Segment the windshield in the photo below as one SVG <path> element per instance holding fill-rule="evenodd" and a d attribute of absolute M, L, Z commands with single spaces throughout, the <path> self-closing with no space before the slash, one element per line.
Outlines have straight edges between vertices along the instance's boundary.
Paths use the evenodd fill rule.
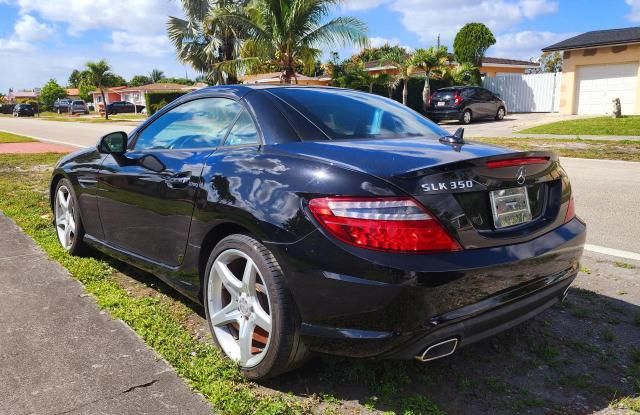
<path fill-rule="evenodd" d="M 315 124 L 331 139 L 387 138 L 422 137 L 438 138 L 448 134 L 420 114 L 393 100 L 364 92 L 337 89 L 319 88 L 304 88 L 288 87 L 271 89 L 270 92 L 287 102 Z"/>

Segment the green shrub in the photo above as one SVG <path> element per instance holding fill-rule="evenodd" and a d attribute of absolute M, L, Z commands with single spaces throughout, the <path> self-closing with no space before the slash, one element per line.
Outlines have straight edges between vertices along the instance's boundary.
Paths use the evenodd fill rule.
<path fill-rule="evenodd" d="M 145 94 L 145 101 L 148 115 L 150 116 L 174 100 L 186 94 L 186 92 L 154 92 Z"/>

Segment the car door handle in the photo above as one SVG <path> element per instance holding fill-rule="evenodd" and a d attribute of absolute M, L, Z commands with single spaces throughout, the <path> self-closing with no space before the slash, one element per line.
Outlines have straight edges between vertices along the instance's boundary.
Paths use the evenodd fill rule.
<path fill-rule="evenodd" d="M 188 186 L 191 181 L 191 172 L 186 172 L 182 173 L 179 173 L 175 175 L 169 177 L 165 179 L 165 183 L 170 187 L 175 188 L 182 188 Z"/>

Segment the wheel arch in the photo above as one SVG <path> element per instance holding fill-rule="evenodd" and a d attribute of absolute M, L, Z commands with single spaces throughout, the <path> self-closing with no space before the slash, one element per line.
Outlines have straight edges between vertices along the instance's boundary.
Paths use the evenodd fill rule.
<path fill-rule="evenodd" d="M 52 177 L 50 184 L 49 193 L 49 204 L 51 209 L 53 210 L 53 208 L 54 194 L 59 182 L 64 178 L 66 178 L 66 176 L 60 172 L 56 172 Z"/>
<path fill-rule="evenodd" d="M 200 246 L 198 261 L 198 273 L 200 281 L 200 285 L 199 296 L 201 301 L 204 301 L 203 297 L 204 289 L 204 280 L 206 268 L 209 256 L 216 245 L 224 238 L 233 234 L 241 234 L 248 235 L 256 239 L 260 240 L 256 235 L 247 228 L 234 222 L 225 222 L 217 225 L 208 231 L 203 240 Z"/>

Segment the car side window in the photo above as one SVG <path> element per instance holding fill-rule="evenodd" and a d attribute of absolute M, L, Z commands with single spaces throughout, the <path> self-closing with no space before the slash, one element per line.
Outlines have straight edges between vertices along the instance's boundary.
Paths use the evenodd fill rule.
<path fill-rule="evenodd" d="M 224 144 L 224 146 L 231 146 L 253 144 L 258 144 L 259 141 L 257 128 L 248 112 L 245 109 L 240 115 L 230 131 Z"/>
<path fill-rule="evenodd" d="M 485 89 L 479 89 L 479 98 L 483 100 L 492 100 L 493 98 L 493 94 L 489 91 Z"/>
<path fill-rule="evenodd" d="M 241 105 L 231 99 L 221 98 L 204 98 L 187 102 L 172 109 L 161 116 L 143 130 L 139 135 L 135 145 L 135 150 L 204 148 L 215 147 L 219 146 L 238 114 L 242 109 Z"/>

